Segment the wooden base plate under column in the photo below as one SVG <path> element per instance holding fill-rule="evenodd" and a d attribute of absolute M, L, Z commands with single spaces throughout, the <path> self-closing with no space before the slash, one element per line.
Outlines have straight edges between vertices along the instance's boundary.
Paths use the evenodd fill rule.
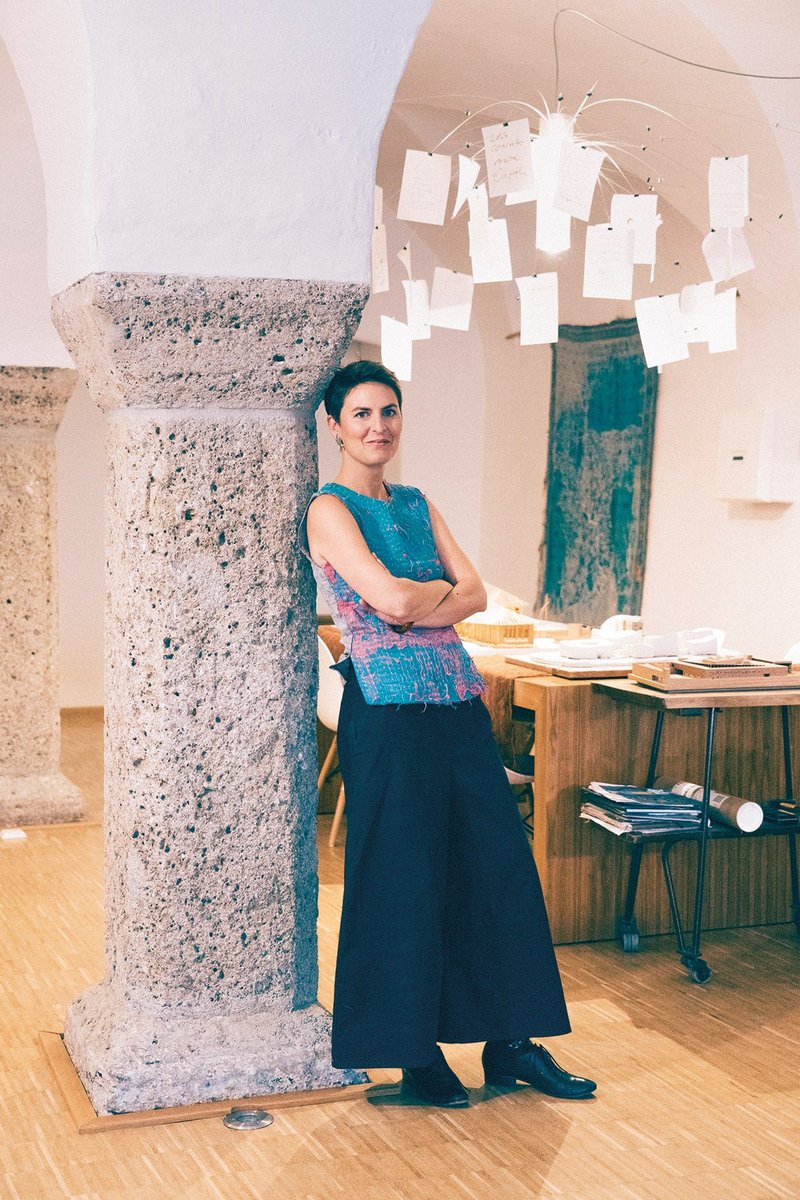
<path fill-rule="evenodd" d="M 97 1115 L 67 1051 L 61 1034 L 54 1032 L 39 1032 L 38 1041 L 65 1101 L 78 1133 L 85 1134 L 221 1117 L 237 1106 L 265 1107 L 272 1111 L 299 1106 L 357 1099 L 375 1085 L 397 1082 L 396 1076 L 386 1070 L 371 1071 L 369 1083 L 299 1092 L 277 1093 L 273 1095 L 222 1100 L 161 1109 L 106 1115 Z"/>

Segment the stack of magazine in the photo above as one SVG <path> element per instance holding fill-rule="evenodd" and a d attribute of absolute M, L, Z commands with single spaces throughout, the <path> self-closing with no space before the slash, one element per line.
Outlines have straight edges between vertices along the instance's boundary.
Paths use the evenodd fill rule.
<path fill-rule="evenodd" d="M 702 812 L 701 802 L 681 796 L 671 791 L 652 788 L 640 788 L 629 785 L 593 782 L 583 790 L 584 802 L 581 808 L 581 818 L 602 826 L 618 836 L 627 833 L 652 834 L 691 831 L 700 827 Z"/>

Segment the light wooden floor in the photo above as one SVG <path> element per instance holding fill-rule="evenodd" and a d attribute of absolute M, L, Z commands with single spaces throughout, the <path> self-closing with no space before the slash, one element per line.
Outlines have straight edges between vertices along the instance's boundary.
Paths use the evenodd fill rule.
<path fill-rule="evenodd" d="M 102 962 L 102 833 L 99 825 L 84 824 L 31 831 L 24 844 L 0 844 L 0 1197 L 4 1200 L 324 1200 L 339 1196 L 381 1200 L 513 1200 L 538 1196 L 563 1200 L 794 1200 L 800 1193 L 800 946 L 790 925 L 710 935 L 704 946 L 715 975 L 705 989 L 688 982 L 668 938 L 646 939 L 641 955 L 625 957 L 611 944 L 564 947 L 558 952 L 574 1027 L 573 1035 L 550 1044 L 564 1063 L 601 1081 L 594 1101 L 555 1102 L 528 1088 L 491 1098 L 480 1089 L 480 1046 L 454 1047 L 447 1056 L 472 1090 L 472 1108 L 451 1113 L 399 1104 L 391 1089 L 377 1089 L 378 1104 L 364 1099 L 277 1113 L 273 1127 L 254 1133 L 229 1132 L 219 1119 L 80 1137 L 74 1132 L 35 1040 L 39 1029 L 60 1030 L 67 1001 L 100 975 Z M 340 849 L 326 854 L 320 896 L 321 999 L 329 1004 L 342 885 Z"/>

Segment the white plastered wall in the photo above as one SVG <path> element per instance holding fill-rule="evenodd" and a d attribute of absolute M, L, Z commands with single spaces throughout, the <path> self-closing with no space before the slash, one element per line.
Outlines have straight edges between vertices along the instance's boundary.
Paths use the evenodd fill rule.
<path fill-rule="evenodd" d="M 322 0 L 303 3 L 238 0 L 235 16 L 228 4 L 182 0 L 166 5 L 159 0 L 83 1 L 95 89 L 94 181 L 99 269 L 217 275 L 337 280 L 367 280 L 372 179 L 380 134 L 399 76 L 430 0 L 414 0 L 401 6 L 350 0 L 345 11 Z"/>

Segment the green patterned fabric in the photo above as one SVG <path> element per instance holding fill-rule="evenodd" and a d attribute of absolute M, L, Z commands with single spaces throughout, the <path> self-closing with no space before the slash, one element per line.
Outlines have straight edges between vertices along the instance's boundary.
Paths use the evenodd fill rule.
<path fill-rule="evenodd" d="M 541 550 L 539 604 L 549 601 L 549 614 L 562 619 L 596 625 L 615 612 L 639 613 L 643 586 L 658 372 L 645 366 L 636 320 L 620 320 L 599 327 L 561 326 L 553 352 L 545 537 Z"/>

